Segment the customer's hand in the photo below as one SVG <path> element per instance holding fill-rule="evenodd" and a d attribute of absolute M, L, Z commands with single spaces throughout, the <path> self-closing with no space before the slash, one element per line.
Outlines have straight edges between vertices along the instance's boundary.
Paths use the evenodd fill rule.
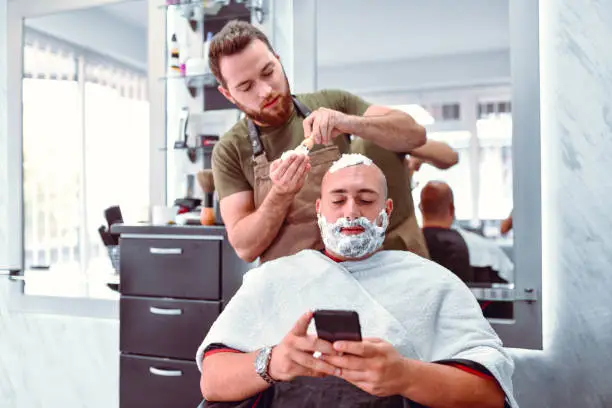
<path fill-rule="evenodd" d="M 279 158 L 270 164 L 270 178 L 277 193 L 281 195 L 294 195 L 301 190 L 304 184 L 311 167 L 308 155 L 292 154 L 283 160 Z"/>
<path fill-rule="evenodd" d="M 321 359 L 313 357 L 313 353 L 317 351 L 323 354 L 323 356 L 333 354 L 334 351 L 331 343 L 320 339 L 315 335 L 311 335 L 307 334 L 307 328 L 313 316 L 313 312 L 307 312 L 299 318 L 295 325 L 279 344 L 273 348 L 271 358 L 269 369 L 269 373 L 272 378 L 279 381 L 290 381 L 296 377 L 300 376 L 321 377 L 335 374 L 335 368 Z"/>
<path fill-rule="evenodd" d="M 368 338 L 360 342 L 338 341 L 333 344 L 334 350 L 341 354 L 323 356 L 324 360 L 340 370 L 337 376 L 346 380 L 369 394 L 381 397 L 400 394 L 404 391 L 406 384 L 406 371 L 408 367 L 407 362 L 392 345 L 382 339 Z"/>
<path fill-rule="evenodd" d="M 345 132 L 341 129 L 346 125 L 348 115 L 338 111 L 322 107 L 314 111 L 303 121 L 304 135 L 305 138 L 312 138 L 314 143 L 326 145 L 331 143 L 335 137 Z"/>

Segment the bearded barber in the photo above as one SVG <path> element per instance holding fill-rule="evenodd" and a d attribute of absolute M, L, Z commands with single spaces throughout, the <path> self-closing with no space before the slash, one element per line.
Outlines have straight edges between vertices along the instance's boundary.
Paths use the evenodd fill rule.
<path fill-rule="evenodd" d="M 372 106 L 348 92 L 327 90 L 293 97 L 280 61 L 265 35 L 255 27 L 245 22 L 231 21 L 211 41 L 209 52 L 210 69 L 220 84 L 218 89 L 225 97 L 246 114 L 246 119 L 239 121 L 220 140 L 213 151 L 212 164 L 215 185 L 220 197 L 220 208 L 230 242 L 240 257 L 249 262 L 259 258 L 262 262 L 293 254 L 303 249 L 322 249 L 323 245 L 319 233 L 313 204 L 320 195 L 321 180 L 333 161 L 351 150 L 349 134 L 354 134 L 386 151 L 399 152 L 414 152 L 426 143 L 425 129 L 404 113 L 379 106 Z M 308 154 L 293 154 L 281 159 L 283 153 L 296 148 L 302 144 L 311 149 Z M 422 234 L 417 227 L 413 233 Z"/>

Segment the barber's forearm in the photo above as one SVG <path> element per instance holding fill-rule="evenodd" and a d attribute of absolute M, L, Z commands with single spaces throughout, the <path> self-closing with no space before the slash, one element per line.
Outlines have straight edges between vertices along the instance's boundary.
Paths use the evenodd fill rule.
<path fill-rule="evenodd" d="M 231 242 L 238 255 L 244 260 L 248 262 L 252 262 L 264 252 L 271 244 L 278 234 L 293 201 L 294 195 L 279 195 L 273 187 L 257 210 L 245 217 L 235 224 L 229 233 Z"/>
<path fill-rule="evenodd" d="M 410 155 L 430 164 L 439 169 L 447 169 L 458 163 L 459 157 L 457 152 L 447 144 L 445 143 L 433 140 L 428 140 L 424 145 L 411 151 Z"/>
<path fill-rule="evenodd" d="M 380 115 L 358 116 L 348 116 L 347 121 L 343 130 L 347 133 L 356 135 L 364 139 L 369 140 L 382 147 L 391 151 L 407 153 L 414 149 L 424 145 L 426 141 L 426 130 L 409 116 L 401 112 L 392 111 L 388 113 Z"/>
<path fill-rule="evenodd" d="M 413 360 L 405 360 L 407 384 L 403 396 L 422 405 L 434 408 L 460 408 L 464 407 L 495 408 L 503 408 L 505 395 L 495 380 L 480 377 L 450 366 Z"/>
<path fill-rule="evenodd" d="M 269 388 L 269 384 L 264 381 L 255 371 L 254 364 L 257 352 L 245 353 L 238 353 L 222 352 L 207 357 L 203 360 L 202 373 L 200 385 L 203 397 L 208 401 L 222 402 L 225 401 L 241 401 L 251 397 Z"/>

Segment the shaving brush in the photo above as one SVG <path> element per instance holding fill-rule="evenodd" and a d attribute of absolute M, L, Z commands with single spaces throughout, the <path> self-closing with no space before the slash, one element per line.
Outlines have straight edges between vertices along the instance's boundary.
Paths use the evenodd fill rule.
<path fill-rule="evenodd" d="M 213 206 L 214 194 L 215 189 L 213 176 L 211 168 L 197 172 L 197 179 L 200 186 L 204 193 L 204 198 L 200 217 L 201 225 L 214 225 L 216 220 Z"/>

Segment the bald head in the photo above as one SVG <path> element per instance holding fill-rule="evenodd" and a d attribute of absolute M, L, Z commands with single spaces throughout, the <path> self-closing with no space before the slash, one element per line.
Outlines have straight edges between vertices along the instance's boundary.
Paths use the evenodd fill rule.
<path fill-rule="evenodd" d="M 334 222 L 339 218 L 347 218 L 351 219 L 363 216 L 371 220 L 375 219 L 383 209 L 387 209 L 389 214 L 392 208 L 392 202 L 387 197 L 387 185 L 385 176 L 378 166 L 369 161 L 364 164 L 359 162 L 356 157 L 352 157 L 353 163 L 345 165 L 339 165 L 337 161 L 324 176 L 321 185 L 321 197 L 317 202 L 317 211 L 325 216 L 327 220 Z"/>
<path fill-rule="evenodd" d="M 424 218 L 424 223 L 426 224 L 430 221 L 436 221 L 451 224 L 454 217 L 454 203 L 452 190 L 447 183 L 440 181 L 430 181 L 422 188 L 420 199 L 420 204 L 419 206 Z"/>
<path fill-rule="evenodd" d="M 346 190 L 347 182 L 358 189 L 374 191 L 385 200 L 387 196 L 387 182 L 385 176 L 378 166 L 370 162 L 369 164 L 357 164 L 339 168 L 334 168 L 335 165 L 324 175 L 321 186 L 321 195 L 340 190 Z"/>

